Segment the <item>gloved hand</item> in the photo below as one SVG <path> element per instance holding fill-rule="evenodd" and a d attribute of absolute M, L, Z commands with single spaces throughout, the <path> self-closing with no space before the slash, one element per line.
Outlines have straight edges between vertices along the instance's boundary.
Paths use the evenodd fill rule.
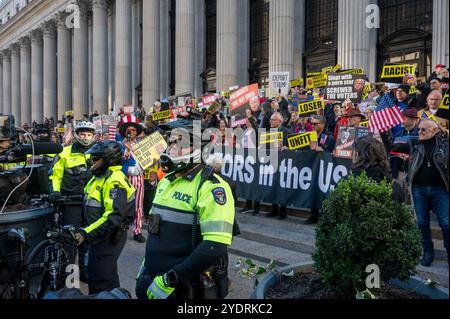
<path fill-rule="evenodd" d="M 55 202 L 62 199 L 63 196 L 62 195 L 60 192 L 52 192 L 49 197 L 49 199 L 51 202 Z"/>
<path fill-rule="evenodd" d="M 172 270 L 167 273 L 161 276 L 157 276 L 147 290 L 147 295 L 148 299 L 166 299 L 175 291 L 176 276 L 175 272 Z"/>

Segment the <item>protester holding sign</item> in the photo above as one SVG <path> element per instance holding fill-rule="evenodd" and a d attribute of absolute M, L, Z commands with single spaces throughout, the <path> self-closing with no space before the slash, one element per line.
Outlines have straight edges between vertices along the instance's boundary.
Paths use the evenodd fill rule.
<path fill-rule="evenodd" d="M 333 153 L 335 146 L 335 141 L 333 137 L 325 131 L 326 124 L 326 120 L 324 116 L 318 115 L 314 115 L 312 118 L 312 125 L 314 129 L 317 134 L 318 142 L 311 142 L 311 150 L 318 152 L 329 151 L 327 152 Z"/>
<path fill-rule="evenodd" d="M 440 127 L 448 133 L 449 129 L 449 122 L 448 120 L 437 117 L 436 115 L 440 107 L 442 99 L 443 99 L 442 94 L 438 91 L 433 91 L 428 95 L 427 100 L 427 107 L 423 110 L 420 111 L 418 115 L 420 119 L 426 119 L 428 118 L 433 120 L 437 122 Z"/>
<path fill-rule="evenodd" d="M 137 161 L 133 152 L 133 146 L 139 142 L 138 136 L 143 132 L 143 127 L 139 124 L 139 120 L 134 116 L 128 115 L 125 116 L 120 124 L 119 131 L 120 135 L 123 139 L 122 143 L 124 152 L 123 162 L 123 166 L 122 170 L 129 180 L 131 184 L 136 190 L 136 203 L 134 227 L 134 240 L 140 243 L 144 243 L 146 239 L 141 232 L 143 217 L 144 182 L 144 172 Z"/>

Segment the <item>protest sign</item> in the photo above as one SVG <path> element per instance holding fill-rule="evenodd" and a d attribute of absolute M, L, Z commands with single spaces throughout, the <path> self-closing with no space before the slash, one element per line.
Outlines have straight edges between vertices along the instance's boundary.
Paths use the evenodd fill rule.
<path fill-rule="evenodd" d="M 353 147 L 356 137 L 356 129 L 353 127 L 344 126 L 340 126 L 337 139 L 336 144 L 335 156 L 339 158 L 346 158 L 351 159 L 353 156 Z"/>
<path fill-rule="evenodd" d="M 260 144 L 268 144 L 273 143 L 279 141 L 283 141 L 283 132 L 272 132 L 270 133 L 265 133 L 260 135 L 260 141 L 259 139 Z"/>
<path fill-rule="evenodd" d="M 133 153 L 135 158 L 143 170 L 145 170 L 154 165 L 154 161 L 159 160 L 160 156 L 167 148 L 167 144 L 163 136 L 159 132 L 155 132 L 149 136 L 139 142 L 132 147 Z"/>
<path fill-rule="evenodd" d="M 310 132 L 309 132 L 301 134 L 290 135 L 287 140 L 289 149 L 292 150 L 297 150 L 305 148 L 309 148 L 312 141 L 316 141 L 317 143 L 317 133 L 314 131 Z"/>
<path fill-rule="evenodd" d="M 170 110 L 167 110 L 156 113 L 153 113 L 152 115 L 152 119 L 153 121 L 157 121 L 166 119 L 171 118 L 171 112 Z"/>
<path fill-rule="evenodd" d="M 437 117 L 449 120 L 449 95 L 447 92 L 443 98 L 439 110 L 438 108 L 438 112 L 436 114 Z"/>
<path fill-rule="evenodd" d="M 322 88 L 326 86 L 326 79 L 321 72 L 319 75 L 315 75 L 310 77 L 307 77 L 307 89 L 320 88 Z"/>
<path fill-rule="evenodd" d="M 96 116 L 95 118 L 94 116 L 92 120 L 95 127 L 95 131 L 96 133 L 100 133 L 101 135 L 102 129 L 102 117 L 100 116 Z"/>
<path fill-rule="evenodd" d="M 393 64 L 389 65 L 385 64 L 383 68 L 381 76 L 381 80 L 390 83 L 401 83 L 403 82 L 403 78 L 405 74 L 415 74 L 416 68 L 416 66 L 407 64 Z"/>
<path fill-rule="evenodd" d="M 295 79 L 290 82 L 290 87 L 292 88 L 297 87 L 304 86 L 304 80 L 302 79 Z"/>
<path fill-rule="evenodd" d="M 70 110 L 65 112 L 66 117 L 70 116 L 73 117 L 74 112 L 72 111 L 74 110 Z"/>
<path fill-rule="evenodd" d="M 368 128 L 369 126 L 369 121 L 363 121 L 365 122 L 360 122 L 360 126 L 363 127 Z"/>
<path fill-rule="evenodd" d="M 124 106 L 123 109 L 125 115 L 133 115 L 134 113 L 134 106 L 130 105 L 128 106 Z"/>
<path fill-rule="evenodd" d="M 270 72 L 269 79 L 269 83 L 270 95 L 273 97 L 280 95 L 284 96 L 289 94 L 290 88 L 290 73 L 288 72 Z"/>
<path fill-rule="evenodd" d="M 366 100 L 369 96 L 369 94 L 373 89 L 370 83 L 367 83 L 364 88 L 362 95 L 362 101 Z"/>
<path fill-rule="evenodd" d="M 243 125 L 238 123 L 246 124 L 246 120 L 245 111 L 249 108 L 252 112 L 256 112 L 260 110 L 259 97 L 259 91 L 258 84 L 251 84 L 253 85 L 246 86 L 235 91 L 230 94 L 230 114 L 232 118 L 231 121 L 231 127 L 235 127 L 241 125 Z"/>
<path fill-rule="evenodd" d="M 319 109 L 323 109 L 324 107 L 324 100 L 315 100 L 311 101 L 305 102 L 298 104 L 298 113 L 300 117 L 315 113 L 317 113 L 318 108 Z"/>
<path fill-rule="evenodd" d="M 363 68 L 353 68 L 355 69 L 342 70 L 338 73 L 345 74 L 358 74 L 362 75 L 366 73 L 365 72 Z"/>
<path fill-rule="evenodd" d="M 365 76 L 363 75 L 346 74 L 334 73 L 329 73 L 327 79 L 327 86 L 325 92 L 325 99 L 329 100 L 340 101 L 344 101 L 349 98 L 353 103 L 361 103 L 362 98 L 363 90 L 365 86 Z"/>
<path fill-rule="evenodd" d="M 61 134 L 64 134 L 65 132 L 65 128 L 63 127 L 59 127 L 58 129 L 57 127 L 57 132 Z"/>
<path fill-rule="evenodd" d="M 221 173 L 235 182 L 236 186 L 237 197 L 258 201 L 284 205 L 300 208 L 321 208 L 323 201 L 335 187 L 339 181 L 350 173 L 352 160 L 335 158 L 328 152 L 316 152 L 308 150 L 276 152 L 277 161 L 266 163 L 264 154 L 254 154 L 249 150 L 240 154 L 228 149 L 217 155 L 223 162 Z"/>
<path fill-rule="evenodd" d="M 340 71 L 342 67 L 340 64 L 337 64 L 332 70 L 333 73 L 341 72 Z"/>

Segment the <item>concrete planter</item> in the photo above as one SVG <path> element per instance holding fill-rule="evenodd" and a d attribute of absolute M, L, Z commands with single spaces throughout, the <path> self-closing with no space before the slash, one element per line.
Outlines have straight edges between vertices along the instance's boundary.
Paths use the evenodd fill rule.
<path fill-rule="evenodd" d="M 267 290 L 281 280 L 281 273 L 290 273 L 292 270 L 295 273 L 308 272 L 313 270 L 314 263 L 308 262 L 287 266 L 271 272 L 261 279 L 257 286 L 250 296 L 251 299 L 265 299 L 264 297 Z M 441 286 L 432 287 L 422 284 L 425 281 L 419 277 L 413 276 L 406 282 L 402 282 L 398 280 L 391 280 L 389 283 L 393 285 L 409 291 L 414 291 L 419 294 L 426 296 L 432 299 L 449 299 L 449 290 Z"/>

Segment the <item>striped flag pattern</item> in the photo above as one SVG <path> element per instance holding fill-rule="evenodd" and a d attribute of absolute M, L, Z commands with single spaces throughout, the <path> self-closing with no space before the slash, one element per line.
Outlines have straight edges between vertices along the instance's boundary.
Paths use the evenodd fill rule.
<path fill-rule="evenodd" d="M 375 112 L 370 119 L 369 124 L 369 128 L 370 132 L 385 132 L 394 127 L 400 124 L 404 121 L 404 117 L 402 113 L 397 105 L 395 105 L 395 100 L 391 94 L 387 94 L 383 96 Z"/>
<path fill-rule="evenodd" d="M 112 141 L 115 141 L 116 140 L 117 126 L 113 125 L 110 125 L 108 128 L 108 139 Z"/>

